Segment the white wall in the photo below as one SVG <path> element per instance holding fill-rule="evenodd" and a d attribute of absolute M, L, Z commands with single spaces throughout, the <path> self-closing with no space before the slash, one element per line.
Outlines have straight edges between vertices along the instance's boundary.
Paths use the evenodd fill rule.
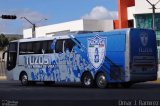
<path fill-rule="evenodd" d="M 39 36 L 39 35 L 42 36 L 40 35 L 44 36 L 51 35 L 57 32 L 64 31 L 72 31 L 83 30 L 83 20 L 79 20 L 75 21 L 67 22 L 63 23 L 50 25 L 37 28 L 36 31 L 36 35 Z"/>
<path fill-rule="evenodd" d="M 32 36 L 32 29 L 24 29 L 23 32 L 23 38 L 31 38 Z"/>
<path fill-rule="evenodd" d="M 46 26 L 38 27 L 36 29 L 36 37 L 37 37 L 48 36 L 46 35 L 50 36 L 54 34 L 56 32 L 63 31 L 67 31 L 65 30 L 70 31 L 83 30 L 83 20 L 79 20 L 75 21 L 67 22 L 63 23 L 50 25 Z M 26 38 L 32 37 L 32 30 L 30 29 L 26 29 L 24 30 L 23 31 L 23 37 Z"/>
<path fill-rule="evenodd" d="M 127 11 L 128 9 L 127 13 L 128 11 L 128 20 L 133 19 L 134 19 L 133 13 L 134 15 L 135 13 L 135 6 L 131 7 L 128 7 Z"/>
<path fill-rule="evenodd" d="M 81 19 L 81 20 L 72 21 L 63 23 L 55 24 L 46 26 L 38 27 L 36 29 L 36 37 L 48 36 L 46 37 L 52 36 L 56 33 L 59 32 L 63 33 L 64 31 L 64 33 L 76 31 L 104 31 L 113 30 L 114 28 L 113 24 L 113 20 L 85 20 Z M 23 36 L 24 38 L 28 38 L 32 37 L 32 30 L 30 29 L 25 29 L 23 32 Z"/>

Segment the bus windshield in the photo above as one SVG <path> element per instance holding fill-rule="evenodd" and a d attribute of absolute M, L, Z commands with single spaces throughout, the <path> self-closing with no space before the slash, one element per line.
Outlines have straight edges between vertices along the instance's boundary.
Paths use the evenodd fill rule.
<path fill-rule="evenodd" d="M 11 42 L 9 45 L 7 57 L 8 57 L 7 60 L 7 68 L 8 70 L 12 70 L 16 65 L 17 55 L 17 42 Z"/>

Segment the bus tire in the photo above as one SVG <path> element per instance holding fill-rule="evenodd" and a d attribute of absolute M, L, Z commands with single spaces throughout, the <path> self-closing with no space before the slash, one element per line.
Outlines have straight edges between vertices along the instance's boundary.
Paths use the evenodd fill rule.
<path fill-rule="evenodd" d="M 27 86 L 29 84 L 28 79 L 28 77 L 26 73 L 24 72 L 22 73 L 21 73 L 20 77 L 21 83 L 23 86 Z"/>
<path fill-rule="evenodd" d="M 83 86 L 88 88 L 93 87 L 94 83 L 93 77 L 92 76 L 90 72 L 87 72 L 83 74 L 81 80 Z"/>
<path fill-rule="evenodd" d="M 96 78 L 96 84 L 98 88 L 103 88 L 101 89 L 106 88 L 107 85 L 106 76 L 104 73 L 99 73 Z"/>

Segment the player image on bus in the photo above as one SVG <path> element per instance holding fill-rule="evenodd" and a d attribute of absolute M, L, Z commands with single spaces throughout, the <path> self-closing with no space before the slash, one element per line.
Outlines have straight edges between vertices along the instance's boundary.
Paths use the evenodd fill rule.
<path fill-rule="evenodd" d="M 98 32 L 79 34 L 70 34 L 61 36 L 57 36 L 42 38 L 21 39 L 10 42 L 7 52 L 7 78 L 11 80 L 20 80 L 23 85 L 27 85 L 31 83 L 36 82 L 42 81 L 46 84 L 57 83 L 80 83 L 86 87 L 91 87 L 95 85 L 100 88 L 105 88 L 109 84 L 120 84 L 125 87 L 129 87 L 131 85 L 135 83 L 149 81 L 157 80 L 157 69 L 158 71 L 157 62 L 157 53 L 156 36 L 154 30 L 144 29 L 137 29 L 133 28 L 131 29 L 127 29 L 117 30 L 106 32 Z"/>

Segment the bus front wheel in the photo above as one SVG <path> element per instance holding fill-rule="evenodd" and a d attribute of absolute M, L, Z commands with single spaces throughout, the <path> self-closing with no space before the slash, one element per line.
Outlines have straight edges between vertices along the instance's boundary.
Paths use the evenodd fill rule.
<path fill-rule="evenodd" d="M 20 79 L 21 79 L 21 83 L 23 86 L 27 86 L 28 84 L 28 77 L 26 73 L 22 73 Z"/>
<path fill-rule="evenodd" d="M 83 86 L 89 88 L 87 87 L 92 87 L 94 82 L 93 78 L 91 74 L 92 73 L 87 72 L 83 74 L 81 82 L 82 82 Z"/>

